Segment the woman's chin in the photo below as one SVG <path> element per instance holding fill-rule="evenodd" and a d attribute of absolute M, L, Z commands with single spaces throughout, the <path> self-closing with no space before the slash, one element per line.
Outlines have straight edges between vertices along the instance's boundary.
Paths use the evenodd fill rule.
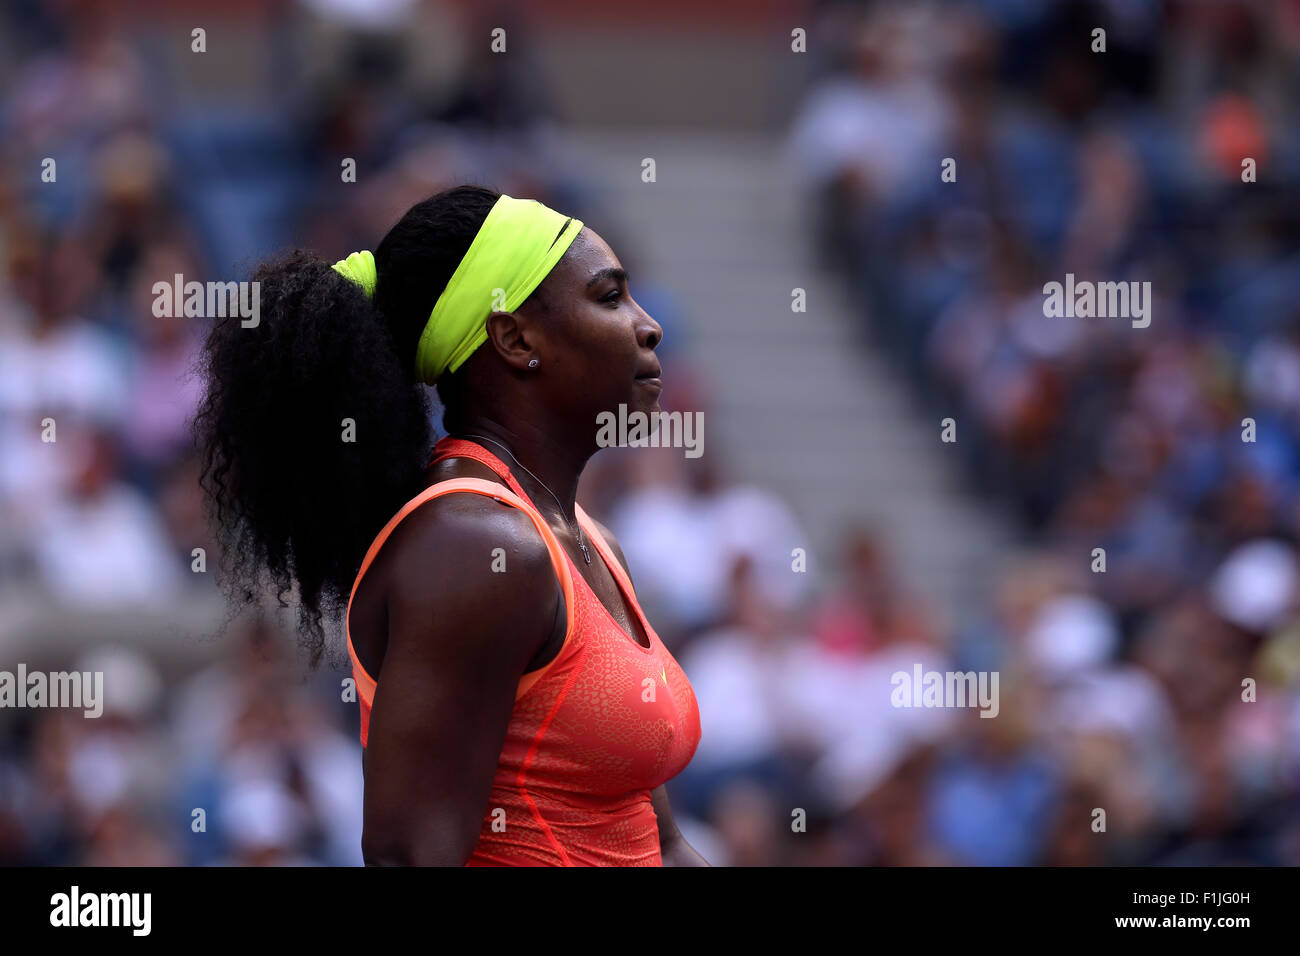
<path fill-rule="evenodd" d="M 660 400 L 662 389 L 662 385 L 659 379 L 637 379 L 634 384 L 633 392 L 627 404 L 629 411 L 638 411 L 648 414 L 657 412 L 661 410 Z"/>

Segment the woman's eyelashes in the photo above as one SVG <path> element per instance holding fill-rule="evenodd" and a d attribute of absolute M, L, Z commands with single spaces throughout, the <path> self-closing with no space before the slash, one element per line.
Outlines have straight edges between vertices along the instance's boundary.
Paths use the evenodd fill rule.
<path fill-rule="evenodd" d="M 621 290 L 616 289 L 601 298 L 600 301 L 606 303 L 612 303 L 616 304 L 623 294 Z"/>

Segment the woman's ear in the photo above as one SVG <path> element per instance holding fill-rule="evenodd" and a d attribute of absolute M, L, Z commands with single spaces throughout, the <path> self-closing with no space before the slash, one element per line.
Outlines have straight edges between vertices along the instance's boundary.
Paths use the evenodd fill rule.
<path fill-rule="evenodd" d="M 490 342 L 499 355 L 512 367 L 527 370 L 529 361 L 536 358 L 536 354 L 529 342 L 525 319 L 516 313 L 498 311 L 490 314 L 486 321 L 486 331 Z"/>

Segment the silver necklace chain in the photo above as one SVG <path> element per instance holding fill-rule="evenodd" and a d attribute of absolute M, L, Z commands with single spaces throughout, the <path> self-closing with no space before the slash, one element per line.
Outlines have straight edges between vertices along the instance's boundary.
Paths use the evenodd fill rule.
<path fill-rule="evenodd" d="M 563 506 L 560 500 L 550 488 L 516 458 L 507 446 L 500 442 L 486 436 L 476 435 L 466 435 L 462 437 L 484 440 L 491 442 L 504 450 L 517 465 L 548 492 L 556 502 L 563 520 L 568 524 L 568 520 L 563 511 Z M 586 564 L 591 564 L 591 557 L 587 546 L 584 540 L 580 523 L 576 527 L 579 550 L 581 550 Z"/>

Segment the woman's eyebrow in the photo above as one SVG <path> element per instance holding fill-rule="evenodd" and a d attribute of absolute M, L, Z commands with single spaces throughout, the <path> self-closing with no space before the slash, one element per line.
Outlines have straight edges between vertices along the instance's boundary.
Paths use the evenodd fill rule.
<path fill-rule="evenodd" d="M 591 277 L 586 285 L 586 289 L 589 290 L 600 281 L 604 279 L 609 278 L 619 281 L 626 282 L 628 275 L 624 269 L 616 267 L 608 267 L 597 272 Z"/>

